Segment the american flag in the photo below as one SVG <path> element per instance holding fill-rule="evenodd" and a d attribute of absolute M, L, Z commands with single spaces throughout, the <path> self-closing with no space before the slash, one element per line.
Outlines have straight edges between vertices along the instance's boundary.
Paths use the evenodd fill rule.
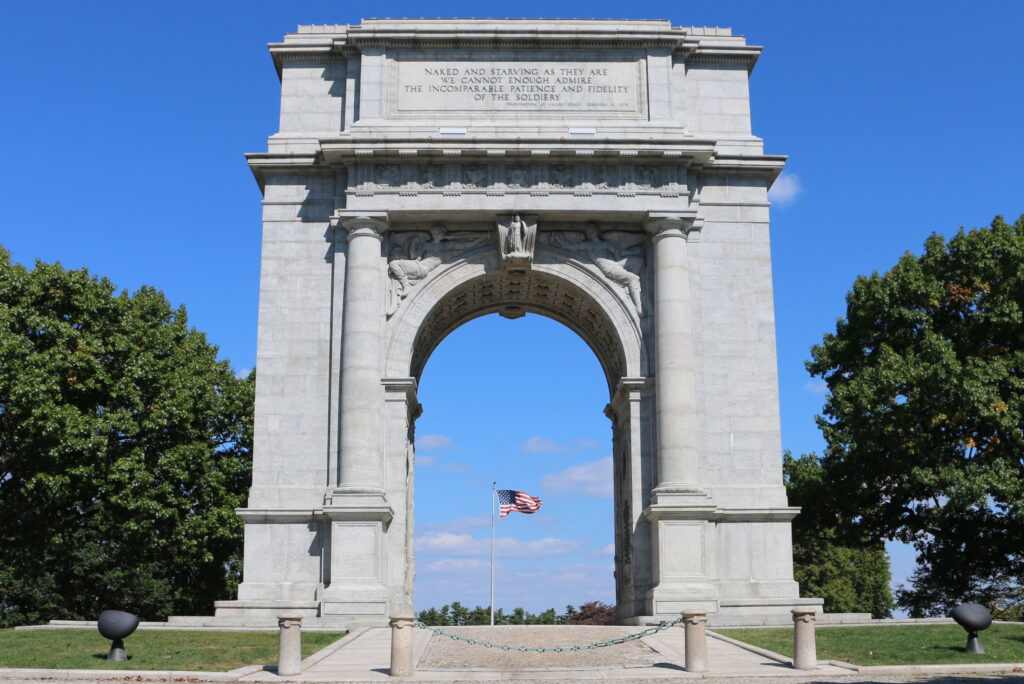
<path fill-rule="evenodd" d="M 525 492 L 513 490 L 497 490 L 500 512 L 499 517 L 503 518 L 511 512 L 516 511 L 522 513 L 530 514 L 534 513 L 540 509 L 542 502 L 540 498 L 531 496 Z"/>

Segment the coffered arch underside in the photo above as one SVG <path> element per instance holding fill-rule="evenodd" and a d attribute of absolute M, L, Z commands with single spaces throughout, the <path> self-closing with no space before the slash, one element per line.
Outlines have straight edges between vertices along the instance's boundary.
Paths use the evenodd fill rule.
<path fill-rule="evenodd" d="M 503 270 L 492 253 L 472 255 L 440 269 L 419 285 L 390 321 L 385 366 L 390 376 L 419 378 L 430 355 L 445 337 L 465 322 L 496 311 L 511 318 L 528 312 L 543 315 L 564 324 L 578 334 L 595 353 L 604 371 L 611 393 L 621 377 L 640 377 L 646 374 L 647 356 L 644 352 L 640 321 L 617 287 L 586 266 L 540 248 L 530 270 Z"/>

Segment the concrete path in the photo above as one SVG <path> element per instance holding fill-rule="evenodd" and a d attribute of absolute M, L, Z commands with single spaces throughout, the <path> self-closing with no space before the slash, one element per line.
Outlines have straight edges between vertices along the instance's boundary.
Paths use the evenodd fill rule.
<path fill-rule="evenodd" d="M 643 639 L 643 643 L 657 653 L 654 664 L 638 665 L 623 662 L 620 666 L 519 668 L 513 669 L 488 667 L 488 661 L 496 659 L 490 653 L 507 655 L 503 652 L 476 646 L 480 653 L 474 667 L 454 668 L 417 668 L 415 675 L 400 681 L 429 681 L 462 682 L 511 680 L 521 682 L 627 681 L 636 683 L 656 680 L 661 683 L 713 677 L 768 677 L 788 681 L 811 678 L 819 683 L 835 677 L 845 681 L 855 672 L 826 664 L 814 672 L 803 672 L 713 637 L 708 640 L 710 672 L 705 675 L 685 672 L 684 666 L 684 637 L 682 628 L 673 628 Z M 305 661 L 302 675 L 283 678 L 266 671 L 249 674 L 241 681 L 279 681 L 283 679 L 311 681 L 353 682 L 396 681 L 389 677 L 390 634 L 387 628 L 371 628 L 348 636 Z M 414 634 L 414 660 L 419 662 L 432 639 L 445 639 L 418 628 Z"/>
<path fill-rule="evenodd" d="M 687 673 L 684 668 L 684 631 L 677 627 L 641 639 L 643 645 L 632 643 L 633 650 L 620 649 L 621 659 L 613 655 L 616 647 L 603 648 L 600 658 L 591 650 L 546 655 L 547 659 L 514 658 L 520 654 L 461 644 L 453 650 L 450 640 L 419 628 L 414 633 L 414 660 L 419 664 L 435 663 L 434 667 L 419 666 L 414 676 L 402 679 L 389 677 L 390 629 L 376 628 L 357 630 L 303 661 L 303 674 L 292 677 L 280 677 L 270 668 L 249 666 L 228 672 L 177 672 L 105 670 L 0 669 L 0 682 L 7 684 L 34 684 L 57 681 L 67 684 L 110 684 L 114 682 L 180 682 L 189 684 L 288 681 L 367 683 L 390 681 L 447 682 L 453 684 L 507 680 L 522 684 L 617 682 L 624 684 L 733 684 L 750 681 L 759 684 L 792 684 L 912 682 L 932 684 L 994 682 L 1020 682 L 1024 676 L 1024 664 L 891 666 L 851 669 L 821 662 L 815 671 L 795 671 L 776 654 L 738 645 L 734 640 L 708 634 L 709 673 Z M 538 645 L 592 641 L 581 631 L 553 634 L 537 628 L 519 627 L 514 643 Z M 637 632 L 640 628 L 609 627 L 606 638 Z M 495 637 L 510 635 L 501 628 L 493 628 Z M 480 628 L 448 628 L 455 632 Z M 535 666 L 519 666 L 520 661 Z"/>

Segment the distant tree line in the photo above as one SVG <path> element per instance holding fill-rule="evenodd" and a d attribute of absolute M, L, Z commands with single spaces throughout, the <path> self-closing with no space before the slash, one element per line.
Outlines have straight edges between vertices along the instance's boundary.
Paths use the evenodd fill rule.
<path fill-rule="evenodd" d="M 615 608 L 599 601 L 583 603 L 578 609 L 571 605 L 566 606 L 565 612 L 560 614 L 553 608 L 535 614 L 518 607 L 507 613 L 501 607 L 495 610 L 494 621 L 495 625 L 603 625 L 615 620 Z M 433 607 L 418 613 L 418 620 L 428 626 L 469 626 L 490 624 L 490 609 L 479 605 L 471 609 L 456 601 L 438 609 Z"/>

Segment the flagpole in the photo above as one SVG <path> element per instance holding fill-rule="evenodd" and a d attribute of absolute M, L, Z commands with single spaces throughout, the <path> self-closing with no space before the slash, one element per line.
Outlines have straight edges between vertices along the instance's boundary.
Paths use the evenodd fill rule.
<path fill-rule="evenodd" d="M 491 513 L 491 549 L 490 582 L 490 625 L 494 627 L 494 598 L 495 578 L 494 569 L 495 547 L 495 519 L 494 514 L 496 490 L 496 482 L 492 482 Z"/>

